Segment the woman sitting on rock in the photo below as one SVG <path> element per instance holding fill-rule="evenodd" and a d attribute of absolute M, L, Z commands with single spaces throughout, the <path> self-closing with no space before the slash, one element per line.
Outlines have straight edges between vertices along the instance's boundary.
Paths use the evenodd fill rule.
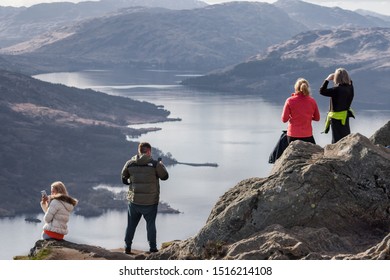
<path fill-rule="evenodd" d="M 69 196 L 67 190 L 65 186 L 62 182 L 56 181 L 51 186 L 51 195 L 47 196 L 43 195 L 40 203 L 43 210 L 45 214 L 44 217 L 44 221 L 45 223 L 43 228 L 42 239 L 51 239 L 62 240 L 68 232 L 67 224 L 69 220 L 70 213 L 71 213 L 78 202 L 77 200 Z"/>

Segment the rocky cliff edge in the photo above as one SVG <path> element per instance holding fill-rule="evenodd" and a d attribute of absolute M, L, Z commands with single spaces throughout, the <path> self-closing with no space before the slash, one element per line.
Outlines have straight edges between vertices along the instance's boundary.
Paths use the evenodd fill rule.
<path fill-rule="evenodd" d="M 215 205 L 205 225 L 196 236 L 184 241 L 174 243 L 169 247 L 149 257 L 155 259 L 341 259 L 390 259 L 390 149 L 385 147 L 390 144 L 390 121 L 369 139 L 359 134 L 352 134 L 335 144 L 322 147 L 300 141 L 293 142 L 275 164 L 268 178 L 251 178 L 243 181 L 225 193 Z"/>
<path fill-rule="evenodd" d="M 390 144 L 390 121 L 369 139 L 358 133 L 349 135 L 337 143 L 322 147 L 300 141 L 292 142 L 275 164 L 268 178 L 251 178 L 243 181 L 229 190 L 221 197 L 212 210 L 206 224 L 195 236 L 183 241 L 174 241 L 157 253 L 147 255 L 140 253 L 130 258 L 163 259 L 254 259 L 258 260 L 275 259 L 390 259 L 390 149 L 385 147 Z M 45 242 L 38 241 L 31 255 L 38 253 Z M 120 258 L 126 259 L 126 255 L 121 253 Z M 105 259 L 114 258 L 108 254 Z"/>

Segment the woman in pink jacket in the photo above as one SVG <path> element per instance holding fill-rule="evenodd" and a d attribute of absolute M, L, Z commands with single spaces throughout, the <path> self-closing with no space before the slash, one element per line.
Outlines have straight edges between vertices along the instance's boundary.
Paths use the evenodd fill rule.
<path fill-rule="evenodd" d="M 308 82 L 304 78 L 299 78 L 295 84 L 295 92 L 286 100 L 281 118 L 284 123 L 289 122 L 288 125 L 287 134 L 288 144 L 295 140 L 300 140 L 311 143 L 315 144 L 315 140 L 313 136 L 312 121 L 320 121 L 320 115 L 317 104 L 314 98 L 310 97 L 310 87 Z"/>

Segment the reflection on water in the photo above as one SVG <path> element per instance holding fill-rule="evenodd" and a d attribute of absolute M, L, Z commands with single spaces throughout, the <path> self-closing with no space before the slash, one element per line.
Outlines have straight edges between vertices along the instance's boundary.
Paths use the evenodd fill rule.
<path fill-rule="evenodd" d="M 157 219 L 158 243 L 179 239 L 185 239 L 196 234 L 205 223 L 212 208 L 222 194 L 242 180 L 251 177 L 266 177 L 273 166 L 268 163 L 268 158 L 281 132 L 287 126 L 279 121 L 283 104 L 271 104 L 266 102 L 259 96 L 241 93 L 233 94 L 224 94 L 212 92 L 201 92 L 188 89 L 179 85 L 180 75 L 189 75 L 193 73 L 178 73 L 171 71 L 159 72 L 153 71 L 143 72 L 85 71 L 76 73 L 59 73 L 40 75 L 36 77 L 54 83 L 61 83 L 82 88 L 100 88 L 109 94 L 125 96 L 162 105 L 173 114 L 169 117 L 182 118 L 181 122 L 170 122 L 151 125 L 161 127 L 162 130 L 146 134 L 135 140 L 146 141 L 166 152 L 170 152 L 180 162 L 202 163 L 209 162 L 217 163 L 219 167 L 196 167 L 181 165 L 169 167 L 170 179 L 161 183 L 161 199 L 183 214 L 159 214 Z M 66 239 L 70 241 L 95 245 L 111 249 L 122 247 L 126 221 L 126 212 L 110 211 L 98 218 L 86 218 L 78 216 L 72 216 L 69 224 L 70 232 Z M 42 224 L 32 224 L 24 222 L 24 217 L 0 220 L 0 259 L 9 259 L 18 254 L 26 254 L 40 236 Z M 390 111 L 359 111 L 356 120 L 351 120 L 352 132 L 358 132 L 368 137 L 389 120 Z M 327 108 L 320 108 L 322 120 L 313 124 L 314 134 L 317 143 L 321 146 L 331 143 L 331 135 L 321 134 Z M 134 242 L 134 249 L 148 250 L 146 239 L 145 223 L 143 222 L 138 226 Z M 137 151 L 123 151 L 131 155 Z M 147 85 L 140 90 L 139 85 Z"/>

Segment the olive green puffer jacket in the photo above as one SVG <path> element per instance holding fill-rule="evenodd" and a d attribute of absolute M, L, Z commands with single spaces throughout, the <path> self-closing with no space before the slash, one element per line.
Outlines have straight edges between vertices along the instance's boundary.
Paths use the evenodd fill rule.
<path fill-rule="evenodd" d="M 121 173 L 123 183 L 129 185 L 129 189 L 127 199 L 134 204 L 145 205 L 151 205 L 159 203 L 160 188 L 159 179 L 164 180 L 168 179 L 169 175 L 164 165 L 160 162 L 153 160 L 151 156 L 144 154 L 136 155 L 126 162 Z"/>

